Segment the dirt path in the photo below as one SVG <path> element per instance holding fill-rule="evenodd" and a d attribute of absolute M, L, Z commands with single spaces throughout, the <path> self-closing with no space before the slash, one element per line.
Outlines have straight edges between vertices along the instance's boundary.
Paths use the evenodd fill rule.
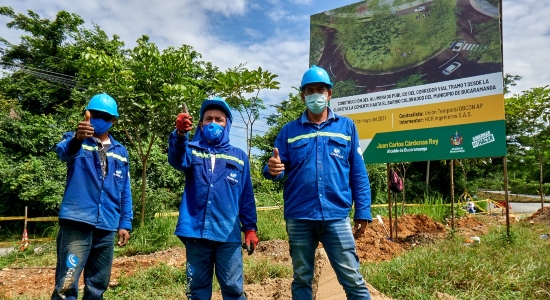
<path fill-rule="evenodd" d="M 356 241 L 358 254 L 362 262 L 373 262 L 389 260 L 410 248 L 421 244 L 430 243 L 446 236 L 449 227 L 434 221 L 424 215 L 406 215 L 398 219 L 398 237 L 392 241 L 387 240 L 386 234 L 382 226 L 377 222 L 371 223 L 362 238 Z M 0 299 L 8 299 L 24 296 L 29 298 L 48 297 L 53 287 L 55 267 L 49 267 L 5 268 L 0 271 Z M 115 258 L 110 285 L 112 287 L 118 285 L 118 281 L 121 276 L 129 276 L 138 271 L 163 263 L 171 266 L 184 268 L 185 258 L 185 248 L 173 248 L 148 255 L 141 255 Z M 266 280 L 260 284 L 244 284 L 250 299 L 261 300 L 291 300 L 290 289 L 292 278 L 273 278 Z M 332 295 L 333 292 L 343 291 L 326 259 L 318 269 L 316 279 L 319 283 L 319 292 L 317 300 L 342 299 L 340 294 Z M 256 259 L 268 257 L 274 262 L 291 265 L 287 241 L 277 240 L 260 242 L 257 250 L 252 257 Z M 465 236 L 482 235 L 488 231 L 487 222 L 504 222 L 503 218 L 499 216 L 482 218 L 470 217 L 456 220 L 455 227 Z M 539 220 L 550 223 L 550 210 L 533 215 L 532 222 Z M 213 296 L 214 300 L 221 300 L 221 294 L 217 293 Z M 380 297 L 372 299 L 390 299 L 380 294 L 375 294 Z"/>

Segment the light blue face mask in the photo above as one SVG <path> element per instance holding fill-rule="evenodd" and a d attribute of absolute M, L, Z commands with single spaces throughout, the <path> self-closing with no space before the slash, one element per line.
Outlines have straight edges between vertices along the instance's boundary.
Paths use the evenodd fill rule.
<path fill-rule="evenodd" d="M 215 145 L 219 144 L 222 140 L 224 135 L 224 127 L 216 123 L 211 123 L 203 127 L 203 131 L 204 135 L 209 142 L 214 145 Z"/>
<path fill-rule="evenodd" d="M 91 125 L 94 129 L 94 133 L 98 135 L 100 135 L 108 131 L 113 124 L 112 122 L 106 121 L 100 118 L 93 118 L 89 120 Z"/>
<path fill-rule="evenodd" d="M 320 94 L 314 93 L 316 94 L 312 94 L 305 96 L 305 100 L 307 108 L 309 109 L 311 113 L 315 114 L 319 114 L 323 112 L 327 106 L 327 95 L 325 94 Z"/>

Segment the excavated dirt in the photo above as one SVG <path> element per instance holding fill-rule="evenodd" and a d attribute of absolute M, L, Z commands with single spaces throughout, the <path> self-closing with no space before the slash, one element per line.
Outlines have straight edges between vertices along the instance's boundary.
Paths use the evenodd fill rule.
<path fill-rule="evenodd" d="M 386 229 L 375 219 L 367 228 L 364 235 L 356 241 L 358 255 L 362 262 L 374 262 L 390 260 L 412 247 L 423 244 L 430 243 L 445 237 L 451 228 L 451 224 L 443 224 L 436 222 L 424 215 L 407 215 L 397 218 L 397 236 L 390 240 L 388 236 L 390 228 L 388 219 L 382 219 Z M 8 299 L 24 296 L 30 299 L 37 298 L 41 296 L 47 298 L 53 288 L 55 267 L 45 267 L 7 268 L 0 270 L 0 299 Z M 121 276 L 130 276 L 134 273 L 161 264 L 183 268 L 185 260 L 185 249 L 178 247 L 150 254 L 114 258 L 110 287 L 116 287 Z M 290 289 L 292 277 L 267 279 L 260 283 L 253 284 L 245 282 L 245 288 L 249 295 L 249 299 L 265 300 L 269 299 L 286 300 L 291 299 Z M 467 237 L 484 235 L 489 229 L 490 224 L 505 224 L 505 219 L 500 216 L 469 216 L 459 219 L 455 219 L 455 230 Z M 281 264 L 291 266 L 288 243 L 282 240 L 261 241 L 251 259 L 266 259 Z M 529 222 L 550 224 L 550 208 L 536 213 L 527 219 Z M 219 292 L 214 294 L 213 299 L 217 300 L 222 299 Z M 323 300 L 322 295 L 318 295 L 317 300 Z M 321 260 L 320 264 L 328 264 Z"/>

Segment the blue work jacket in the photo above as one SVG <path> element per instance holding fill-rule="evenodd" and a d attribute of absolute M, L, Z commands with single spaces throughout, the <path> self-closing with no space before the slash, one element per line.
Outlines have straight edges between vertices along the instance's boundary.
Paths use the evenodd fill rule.
<path fill-rule="evenodd" d="M 211 155 L 208 150 L 189 145 L 188 136 L 179 137 L 174 130 L 169 137 L 168 159 L 171 166 L 184 172 L 186 181 L 179 212 L 179 219 L 174 233 L 178 236 L 192 238 L 199 238 L 222 242 L 241 242 L 241 232 L 252 229 L 257 230 L 256 225 L 257 221 L 256 208 L 251 181 L 249 161 L 245 152 L 238 148 L 232 147 L 226 152 L 215 154 L 215 161 L 214 170 L 212 171 Z"/>
<path fill-rule="evenodd" d="M 61 160 L 67 162 L 67 176 L 65 190 L 58 218 L 81 222 L 92 225 L 99 229 L 113 231 L 120 229 L 132 229 L 131 222 L 133 218 L 132 203 L 132 196 L 130 187 L 129 166 L 129 159 L 127 149 L 109 135 L 111 143 L 107 151 L 108 171 L 104 179 L 103 177 L 98 149 L 98 145 L 94 139 L 86 138 L 83 142 L 81 147 L 75 155 L 69 155 L 69 144 L 75 135 L 74 131 L 63 134 L 63 140 L 56 147 L 56 153 Z"/>
<path fill-rule="evenodd" d="M 318 125 L 308 121 L 307 111 L 299 118 L 283 126 L 275 141 L 275 146 L 278 150 L 281 161 L 285 166 L 283 173 L 275 177 L 270 176 L 266 165 L 263 172 L 265 179 L 280 180 L 287 176 L 284 186 L 284 214 L 286 219 L 323 220 L 336 220 L 348 217 L 351 207 L 355 204 L 355 220 L 372 220 L 370 183 L 360 148 L 357 129 L 352 120 L 346 117 L 335 115 L 329 107 L 327 120 Z"/>

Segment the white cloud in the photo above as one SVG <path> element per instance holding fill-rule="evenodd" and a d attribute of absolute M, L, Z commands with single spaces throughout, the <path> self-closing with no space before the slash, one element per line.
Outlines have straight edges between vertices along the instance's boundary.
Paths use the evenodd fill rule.
<path fill-rule="evenodd" d="M 349 4 L 358 1 L 308 0 L 292 0 L 286 1 L 274 0 L 256 1 L 236 0 L 230 1 L 208 0 L 167 0 L 154 2 L 145 0 L 90 1 L 78 2 L 67 0 L 2 0 L 1 5 L 12 6 L 16 12 L 25 13 L 29 8 L 43 17 L 54 18 L 58 11 L 64 10 L 78 14 L 84 19 L 88 28 L 93 21 L 110 35 L 118 34 L 128 47 L 133 47 L 137 38 L 146 33 L 161 50 L 169 46 L 179 47 L 184 44 L 190 45 L 203 55 L 203 59 L 211 62 L 222 70 L 244 63 L 250 68 L 262 68 L 279 75 L 278 79 L 281 83 L 281 91 L 265 91 L 265 97 L 269 102 L 285 100 L 287 94 L 295 91 L 290 87 L 299 85 L 300 76 L 308 66 L 309 36 L 309 15 Z M 550 48 L 550 2 L 537 0 L 503 0 L 504 72 L 523 76 L 516 87 L 511 87 L 514 93 L 534 87 L 543 86 L 550 83 L 548 52 Z M 5 30 L 4 25 L 9 18 L 0 17 L 1 36 L 17 44 L 21 31 Z M 250 20 L 254 25 L 248 24 L 232 28 L 224 33 L 217 32 L 216 25 L 232 24 L 238 18 Z"/>
<path fill-rule="evenodd" d="M 523 79 L 517 82 L 517 86 L 511 88 L 512 93 L 518 94 L 522 91 L 535 87 L 540 87 L 550 84 L 550 76 L 548 71 L 550 68 L 550 60 L 547 59 L 550 46 L 550 4 L 548 1 L 527 0 L 523 1 L 505 0 L 503 3 L 503 38 L 504 72 L 510 74 L 523 76 Z"/>

